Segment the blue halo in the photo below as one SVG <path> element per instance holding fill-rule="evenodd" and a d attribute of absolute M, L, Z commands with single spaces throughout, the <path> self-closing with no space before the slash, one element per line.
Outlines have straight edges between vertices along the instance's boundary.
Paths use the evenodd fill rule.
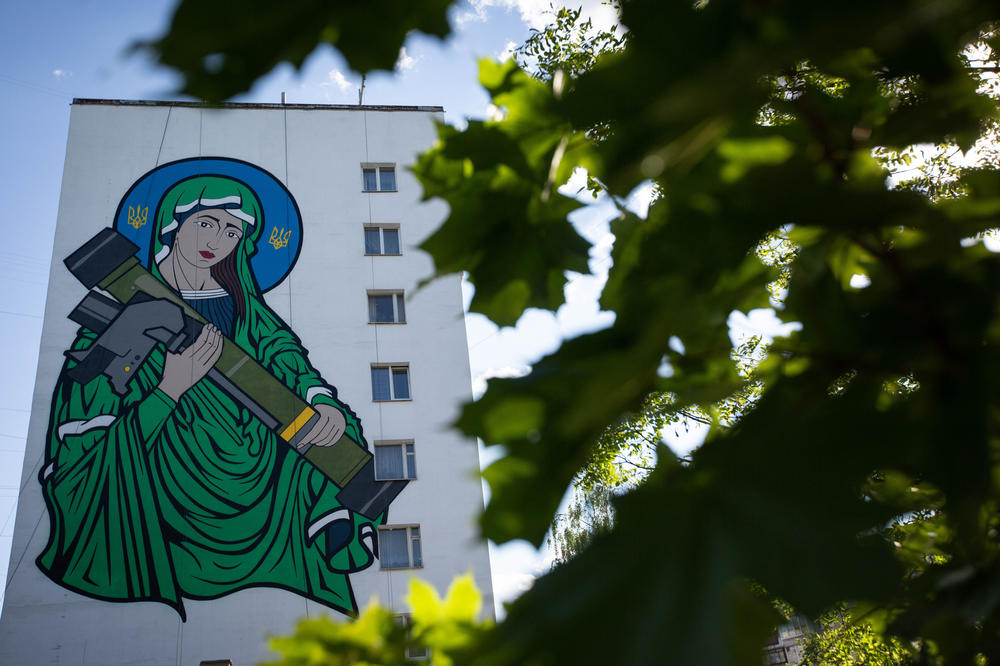
<path fill-rule="evenodd" d="M 266 292 L 281 282 L 289 274 L 297 259 L 302 245 L 302 231 L 301 216 L 295 199 L 283 184 L 269 172 L 257 166 L 237 159 L 217 157 L 186 158 L 162 165 L 148 172 L 132 185 L 119 204 L 114 223 L 114 228 L 139 247 L 136 257 L 148 268 L 151 254 L 151 225 L 155 226 L 156 209 L 165 193 L 177 182 L 197 175 L 217 175 L 231 177 L 244 183 L 257 195 L 263 210 L 264 226 L 258 239 L 256 253 L 250 258 L 250 266 L 262 292 Z M 280 243 L 273 245 L 268 241 L 280 231 Z M 130 211 L 145 211 L 145 215 L 133 213 L 130 222 Z"/>

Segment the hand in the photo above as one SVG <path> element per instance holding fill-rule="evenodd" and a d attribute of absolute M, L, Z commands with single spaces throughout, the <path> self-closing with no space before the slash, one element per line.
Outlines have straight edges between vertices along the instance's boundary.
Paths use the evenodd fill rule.
<path fill-rule="evenodd" d="M 166 353 L 162 376 L 158 388 L 176 402 L 190 388 L 204 377 L 220 357 L 223 348 L 221 331 L 213 325 L 206 324 L 194 342 L 180 354 Z"/>
<path fill-rule="evenodd" d="M 338 409 L 331 405 L 322 404 L 312 407 L 320 417 L 297 446 L 304 447 L 308 445 L 325 446 L 330 446 L 337 442 L 345 432 L 346 426 L 346 420 L 344 414 Z"/>

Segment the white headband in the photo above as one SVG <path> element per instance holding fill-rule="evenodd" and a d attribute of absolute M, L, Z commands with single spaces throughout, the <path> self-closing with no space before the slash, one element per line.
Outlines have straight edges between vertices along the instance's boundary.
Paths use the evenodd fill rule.
<path fill-rule="evenodd" d="M 199 198 L 187 204 L 175 206 L 174 217 L 185 213 L 199 205 L 202 209 L 220 208 L 250 225 L 255 225 L 255 217 L 241 210 L 242 200 L 240 196 L 236 195 L 215 199 Z M 161 230 L 161 234 L 166 233 L 176 228 L 177 224 L 176 219 Z"/>

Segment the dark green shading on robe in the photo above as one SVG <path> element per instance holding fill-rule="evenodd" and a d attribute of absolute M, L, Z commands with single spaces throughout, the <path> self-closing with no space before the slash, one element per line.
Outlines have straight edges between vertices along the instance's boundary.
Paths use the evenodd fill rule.
<path fill-rule="evenodd" d="M 371 544 L 358 539 L 363 523 L 374 541 L 378 524 L 353 514 L 355 536 L 348 546 L 331 555 L 321 532 L 308 539 L 307 528 L 338 508 L 337 487 L 207 379 L 196 384 L 175 403 L 157 388 L 165 356 L 158 347 L 136 374 L 125 397 L 116 396 L 104 375 L 83 386 L 64 374 L 75 363 L 68 360 L 54 394 L 45 463 L 40 477 L 51 520 L 50 541 L 36 562 L 58 584 L 85 595 L 111 601 L 160 601 L 172 605 L 184 617 L 182 598 L 211 599 L 254 585 L 284 588 L 341 611 L 352 613 L 357 609 L 347 573 L 365 568 L 372 563 Z M 259 301 L 251 310 L 256 321 L 244 325 L 257 344 L 248 352 L 304 399 L 309 389 L 327 386 L 312 367 L 296 337 Z M 348 436 L 365 446 L 357 418 L 334 398 L 314 391 L 313 404 L 333 404 L 346 414 Z M 87 348 L 96 336 L 82 328 L 72 348 Z"/>

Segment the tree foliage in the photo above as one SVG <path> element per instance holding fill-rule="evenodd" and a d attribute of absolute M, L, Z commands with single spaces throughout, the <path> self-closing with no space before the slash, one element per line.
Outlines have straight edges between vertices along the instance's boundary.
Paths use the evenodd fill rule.
<path fill-rule="evenodd" d="M 627 33 L 621 33 L 617 25 L 603 31 L 594 27 L 592 19 L 583 17 L 582 8 L 562 7 L 551 11 L 552 21 L 543 29 L 532 29 L 529 38 L 514 50 L 519 66 L 526 71 L 531 71 L 538 78 L 544 81 L 551 81 L 558 72 L 575 78 L 591 70 L 603 56 L 623 50 L 627 40 Z M 614 7 L 620 15 L 620 3 L 614 2 Z"/>
<path fill-rule="evenodd" d="M 916 662 L 914 652 L 895 638 L 885 638 L 871 625 L 858 618 L 852 617 L 850 610 L 841 604 L 819 618 L 817 631 L 808 633 L 801 643 L 802 651 L 802 666 L 908 666 Z"/>
<path fill-rule="evenodd" d="M 559 566 L 585 550 L 596 536 L 608 533 L 613 529 L 614 519 L 611 505 L 612 495 L 607 486 L 599 485 L 584 491 L 578 489 L 568 506 L 566 512 L 558 514 L 554 518 L 548 539 L 554 555 L 552 567 Z"/>
<path fill-rule="evenodd" d="M 363 3 L 316 0 L 287 0 L 277 3 L 266 0 L 180 0 L 175 10 L 168 32 L 157 40 L 137 43 L 133 48 L 147 52 L 159 63 L 177 71 L 184 78 L 180 92 L 212 102 L 221 101 L 248 90 L 255 81 L 283 62 L 300 68 L 306 57 L 320 45 L 335 45 L 353 69 L 363 72 L 393 69 L 406 36 L 412 29 L 442 38 L 451 33 L 445 13 L 452 0 L 424 0 L 418 3 L 402 0 L 393 1 L 374 17 L 369 6 Z"/>
<path fill-rule="evenodd" d="M 581 165 L 617 198 L 652 179 L 661 193 L 644 220 L 625 212 L 613 223 L 614 261 L 600 306 L 617 314 L 613 327 L 567 341 L 523 378 L 494 380 L 483 399 L 466 406 L 457 427 L 509 452 L 484 472 L 493 494 L 481 524 L 487 538 L 541 542 L 566 488 L 591 458 L 606 429 L 638 413 L 650 394 L 669 394 L 674 409 L 719 403 L 747 385 L 733 360 L 727 318 L 769 304 L 769 285 L 788 279 L 782 318 L 802 323 L 802 331 L 776 343 L 754 372 L 762 392 L 754 408 L 735 424 L 721 428 L 685 462 L 660 445 L 649 478 L 614 500 L 614 525 L 577 556 L 542 578 L 510 607 L 506 621 L 476 639 L 462 660 L 489 664 L 632 663 L 759 664 L 763 640 L 779 618 L 756 584 L 814 618 L 843 600 L 862 606 L 901 640 L 920 643 L 922 664 L 1000 661 L 1000 549 L 997 544 L 1000 493 L 998 260 L 974 239 L 1000 224 L 1000 175 L 983 163 L 960 171 L 949 194 L 887 187 L 888 170 L 872 153 L 908 154 L 914 146 L 948 144 L 967 151 L 997 117 L 997 104 L 960 55 L 972 44 L 984 54 L 982 72 L 996 67 L 998 7 L 982 0 L 905 0 L 898 2 L 674 2 L 631 0 L 621 6 L 628 37 L 620 52 L 599 56 L 587 71 L 541 81 L 510 64 L 483 63 L 480 77 L 504 117 L 439 131 L 439 143 L 414 166 L 428 196 L 446 200 L 450 215 L 425 245 L 440 274 L 466 269 L 477 289 L 471 308 L 506 326 L 529 307 L 558 308 L 568 271 L 586 272 L 587 245 L 565 218 L 579 204 L 556 190 Z M 337 39 L 329 40 L 379 63 L 396 57 L 396 40 Z M 762 262 L 755 251 L 778 231 L 796 248 L 787 267 Z M 293 32 L 287 45 L 271 31 L 270 55 L 296 62 L 311 40 Z M 422 7 L 419 19 L 405 12 L 391 20 L 419 29 L 443 15 Z M 233 31 L 235 53 L 259 48 Z M 352 28 L 370 36 L 383 28 L 360 20 Z M 247 79 L 222 68 L 219 73 L 239 88 Z M 871 280 L 863 289 L 851 284 L 858 273 Z M 592 128 L 609 128 L 595 142 Z"/>
<path fill-rule="evenodd" d="M 416 578 L 411 579 L 406 601 L 412 612 L 402 617 L 374 601 L 367 606 L 358 617 L 349 622 L 335 622 L 324 616 L 301 621 L 292 636 L 272 638 L 271 646 L 281 657 L 270 666 L 337 666 L 350 664 L 396 666 L 412 663 L 412 656 L 427 655 L 434 666 L 451 666 L 454 662 L 453 655 L 469 647 L 479 635 L 492 625 L 491 621 L 481 619 L 482 597 L 471 576 L 467 574 L 454 579 L 443 601 L 432 586 Z"/>

